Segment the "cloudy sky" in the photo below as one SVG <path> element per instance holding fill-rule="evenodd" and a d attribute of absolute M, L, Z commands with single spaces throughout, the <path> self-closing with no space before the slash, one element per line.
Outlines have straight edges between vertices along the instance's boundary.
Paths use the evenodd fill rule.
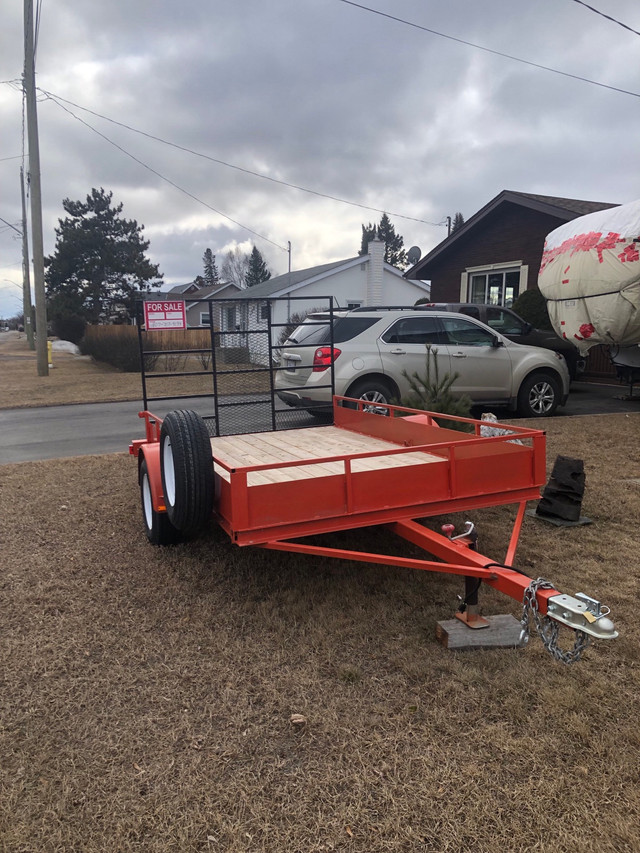
<path fill-rule="evenodd" d="M 385 210 L 408 246 L 418 245 L 425 254 L 446 236 L 445 219 L 460 210 L 467 219 L 503 189 L 620 203 L 640 198 L 640 36 L 572 0 L 364 0 L 363 5 L 411 23 L 415 27 L 339 0 L 115 0 L 79 3 L 75 0 L 42 0 L 37 55 L 45 254 L 53 252 L 63 198 L 84 199 L 93 187 L 105 187 L 124 205 L 123 215 L 144 224 L 151 261 L 158 263 L 168 285 L 187 282 L 202 272 L 202 252 L 211 247 L 219 262 L 231 247 L 259 247 L 274 275 L 287 271 L 289 241 L 294 269 L 354 256 L 359 248 L 362 222 L 377 221 Z M 19 169 L 22 151 L 22 2 L 5 0 L 0 15 L 0 218 L 20 225 Z M 0 316 L 10 316 L 20 310 L 20 236 L 0 221 Z M 590 6 L 640 32 L 640 4 L 635 0 L 590 0 Z M 493 51 L 603 84 L 599 86 L 487 52 Z"/>

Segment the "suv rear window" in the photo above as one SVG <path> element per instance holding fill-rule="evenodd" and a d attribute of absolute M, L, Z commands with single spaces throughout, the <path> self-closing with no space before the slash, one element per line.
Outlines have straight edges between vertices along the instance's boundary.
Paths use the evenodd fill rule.
<path fill-rule="evenodd" d="M 352 316 L 335 319 L 334 324 L 333 339 L 335 344 L 351 340 L 363 332 L 379 320 L 379 318 L 372 318 Z M 326 322 L 321 325 L 305 324 L 298 326 L 289 339 L 293 343 L 309 345 L 317 345 L 329 342 L 331 338 L 328 317 Z"/>

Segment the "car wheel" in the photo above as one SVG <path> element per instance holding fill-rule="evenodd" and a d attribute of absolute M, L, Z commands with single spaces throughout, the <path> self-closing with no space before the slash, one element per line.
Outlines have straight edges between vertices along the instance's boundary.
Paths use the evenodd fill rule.
<path fill-rule="evenodd" d="M 214 488 L 213 463 L 210 439 L 204 421 L 197 413 L 190 410 L 177 410 L 169 413 L 163 420 L 160 438 L 160 451 L 162 482 L 167 514 L 174 527 L 186 534 L 200 533 L 210 519 L 213 510 Z"/>
<path fill-rule="evenodd" d="M 182 534 L 173 526 L 166 513 L 159 513 L 154 510 L 147 465 L 146 460 L 143 460 L 140 467 L 140 488 L 142 513 L 146 536 L 151 544 L 159 546 L 166 546 L 178 544 L 182 539 Z"/>
<path fill-rule="evenodd" d="M 560 391 L 558 381 L 550 375 L 545 373 L 534 373 L 525 379 L 520 388 L 518 395 L 518 412 L 520 416 L 529 418 L 550 416 L 556 409 L 560 400 Z"/>
<path fill-rule="evenodd" d="M 379 380 L 361 380 L 353 384 L 345 396 L 351 397 L 365 401 L 371 404 L 363 407 L 365 412 L 387 415 L 389 414 L 389 410 L 383 406 L 391 402 L 393 395 L 389 387 L 383 382 Z"/>

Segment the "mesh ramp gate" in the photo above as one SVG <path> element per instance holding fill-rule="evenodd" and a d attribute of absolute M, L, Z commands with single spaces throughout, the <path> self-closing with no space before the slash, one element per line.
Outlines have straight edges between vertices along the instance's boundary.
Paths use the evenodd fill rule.
<path fill-rule="evenodd" d="M 326 345 L 333 346 L 334 301 L 331 296 L 260 299 L 245 298 L 229 300 L 185 298 L 188 326 L 185 331 L 147 330 L 144 325 L 144 303 L 140 300 L 136 309 L 144 409 L 162 416 L 172 409 L 183 408 L 193 409 L 203 417 L 211 436 L 301 428 L 318 424 L 311 411 L 330 422 L 330 401 L 335 389 L 333 363 L 326 370 L 326 381 L 314 387 L 326 389 L 327 402 L 320 404 L 309 402 L 302 408 L 293 408 L 279 399 L 276 386 L 278 372 L 285 369 L 286 339 L 299 324 L 298 316 L 322 305 L 322 317 L 307 321 L 311 327 L 316 327 Z M 303 354 L 303 362 L 296 367 L 300 374 L 311 368 L 318 343 L 295 344 Z"/>

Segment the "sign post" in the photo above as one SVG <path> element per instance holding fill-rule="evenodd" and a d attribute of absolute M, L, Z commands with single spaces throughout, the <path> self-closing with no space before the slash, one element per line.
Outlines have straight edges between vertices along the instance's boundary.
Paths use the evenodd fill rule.
<path fill-rule="evenodd" d="M 175 330 L 183 330 L 187 328 L 186 319 L 186 309 L 184 300 L 176 300 L 172 301 L 144 301 L 144 320 L 147 331 L 172 329 Z"/>

